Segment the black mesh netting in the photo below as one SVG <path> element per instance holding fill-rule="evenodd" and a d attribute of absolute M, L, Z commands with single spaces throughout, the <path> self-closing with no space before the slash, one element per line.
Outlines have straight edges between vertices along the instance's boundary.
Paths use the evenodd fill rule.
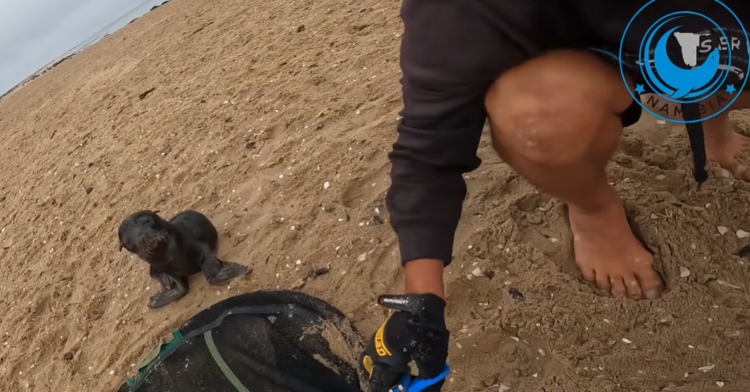
<path fill-rule="evenodd" d="M 137 377 L 126 382 L 117 392 L 224 392 L 228 391 L 271 392 L 360 392 L 364 389 L 363 378 L 358 369 L 357 358 L 363 347 L 361 336 L 342 313 L 324 301 L 298 292 L 283 291 L 261 291 L 240 295 L 220 302 L 196 315 L 175 332 L 173 341 L 161 347 L 161 352 L 142 369 Z"/>

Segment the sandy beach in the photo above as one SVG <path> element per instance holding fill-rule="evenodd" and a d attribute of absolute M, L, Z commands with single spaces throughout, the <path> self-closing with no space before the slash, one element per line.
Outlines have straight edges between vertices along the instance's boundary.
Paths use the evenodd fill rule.
<path fill-rule="evenodd" d="M 237 293 L 267 288 L 296 288 L 328 301 L 349 315 L 359 330 L 368 337 L 380 325 L 386 312 L 374 304 L 378 294 L 400 290 L 401 278 L 397 247 L 383 199 L 389 184 L 387 153 L 396 137 L 395 127 L 401 105 L 398 59 L 400 36 L 399 1 L 271 2 L 174 0 L 112 34 L 0 100 L 0 128 L 5 139 L 0 147 L 0 309 L 0 391 L 112 391 L 120 385 L 149 348 L 199 310 Z M 570 235 L 561 203 L 537 192 L 496 156 L 486 133 L 479 149 L 483 167 L 467 176 L 469 194 L 456 240 L 454 264 L 447 269 L 448 325 L 452 335 L 448 392 L 497 391 L 504 384 L 512 391 L 572 392 L 577 391 L 750 391 L 750 369 L 745 362 L 750 344 L 750 263 L 734 255 L 750 242 L 749 184 L 726 177 L 716 168 L 702 190 L 696 191 L 685 127 L 660 123 L 647 114 L 624 135 L 623 144 L 609 168 L 610 180 L 618 187 L 668 282 L 669 292 L 659 301 L 641 303 L 604 296 L 583 281 L 574 267 Z M 124 217 L 139 209 L 158 209 L 165 218 L 185 209 L 196 209 L 209 216 L 220 230 L 220 257 L 252 266 L 255 272 L 219 290 L 196 277 L 186 298 L 157 311 L 145 306 L 158 287 L 148 276 L 147 264 L 119 249 L 115 230 Z M 330 265 L 330 274 L 302 282 L 310 270 Z M 738 127 L 750 130 L 750 115 L 732 115 Z"/>

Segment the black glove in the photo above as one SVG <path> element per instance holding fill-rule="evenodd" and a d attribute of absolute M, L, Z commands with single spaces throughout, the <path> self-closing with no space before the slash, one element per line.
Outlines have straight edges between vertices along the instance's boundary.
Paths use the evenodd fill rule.
<path fill-rule="evenodd" d="M 394 311 L 376 332 L 360 357 L 360 364 L 370 376 L 370 392 L 386 392 L 401 383 L 404 377 L 410 374 L 409 364 L 413 359 L 418 370 L 417 377 L 421 379 L 432 379 L 442 374 L 446 368 L 449 339 L 449 332 L 446 328 L 444 314 L 446 303 L 442 298 L 432 294 L 419 295 L 409 294 L 405 295 L 381 295 L 378 300 L 379 304 Z M 440 392 L 444 379 L 422 391 L 426 392 Z"/>

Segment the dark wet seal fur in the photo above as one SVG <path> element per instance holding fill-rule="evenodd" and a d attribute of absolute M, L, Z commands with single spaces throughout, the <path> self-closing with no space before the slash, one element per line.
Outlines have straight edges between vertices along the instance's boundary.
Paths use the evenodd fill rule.
<path fill-rule="evenodd" d="M 160 217 L 157 211 L 144 210 L 134 213 L 123 220 L 118 231 L 120 250 L 124 248 L 150 264 L 150 276 L 162 285 L 164 289 L 152 297 L 147 305 L 151 308 L 159 308 L 179 299 L 188 293 L 188 276 L 200 272 L 204 274 L 209 284 L 219 286 L 226 285 L 235 278 L 249 273 L 251 269 L 243 265 L 221 260 L 217 257 L 218 237 L 217 230 L 208 218 L 199 212 L 189 210 L 181 212 L 167 221 Z"/>

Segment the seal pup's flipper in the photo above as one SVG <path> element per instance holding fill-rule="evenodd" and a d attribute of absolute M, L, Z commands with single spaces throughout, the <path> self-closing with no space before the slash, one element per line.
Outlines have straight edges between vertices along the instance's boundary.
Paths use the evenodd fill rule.
<path fill-rule="evenodd" d="M 216 259 L 222 265 L 218 272 L 210 278 L 207 277 L 209 284 L 216 286 L 221 286 L 229 284 L 234 279 L 238 277 L 243 276 L 251 272 L 251 268 L 238 263 L 223 261 Z"/>
<path fill-rule="evenodd" d="M 152 269 L 150 273 L 151 278 L 161 283 L 163 290 L 151 297 L 148 303 L 148 307 L 152 309 L 160 308 L 185 296 L 189 292 L 187 279 L 183 277 L 173 276 L 163 273 L 157 272 Z"/>
<path fill-rule="evenodd" d="M 201 269 L 209 284 L 216 286 L 221 286 L 226 285 L 236 278 L 247 274 L 252 271 L 250 267 L 237 263 L 221 260 L 216 257 L 215 253 L 206 246 L 204 244 L 201 248 L 203 252 L 201 267 Z"/>
<path fill-rule="evenodd" d="M 248 274 L 251 270 L 250 268 L 242 264 L 220 260 L 214 256 L 211 256 L 204 261 L 201 267 L 205 277 L 210 285 L 219 286 L 227 285 L 235 278 Z"/>

